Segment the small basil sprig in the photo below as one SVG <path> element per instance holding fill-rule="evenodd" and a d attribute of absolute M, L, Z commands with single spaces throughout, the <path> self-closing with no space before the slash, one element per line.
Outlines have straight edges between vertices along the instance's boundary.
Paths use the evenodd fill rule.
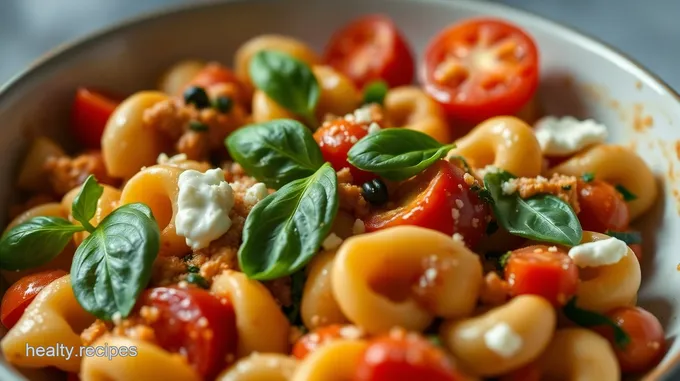
<path fill-rule="evenodd" d="M 443 145 L 431 137 L 423 133 L 405 128 L 388 128 L 367 136 L 358 141 L 348 152 L 348 161 L 357 168 L 376 173 L 390 180 L 398 181 L 406 179 L 419 173 L 447 154 L 455 145 L 451 144 Z"/>
<path fill-rule="evenodd" d="M 384 81 L 379 80 L 370 83 L 366 85 L 363 91 L 363 104 L 369 104 L 373 103 L 383 105 L 386 96 L 389 89 L 388 84 Z"/>
<path fill-rule="evenodd" d="M 303 325 L 300 312 L 302 296 L 306 278 L 304 269 L 302 269 L 291 275 L 291 283 L 290 287 L 291 297 L 291 305 L 282 307 L 284 312 L 292 325 Z"/>
<path fill-rule="evenodd" d="M 614 335 L 614 341 L 619 348 L 625 348 L 630 342 L 630 337 L 626 331 L 606 316 L 595 312 L 579 308 L 576 304 L 576 297 L 573 297 L 563 308 L 563 312 L 566 317 L 578 325 L 586 328 L 600 326 L 608 326 L 612 328 Z"/>
<path fill-rule="evenodd" d="M 309 129 L 297 121 L 284 119 L 280 119 L 248 126 L 237 130 L 227 138 L 226 145 L 231 157 L 243 167 L 248 174 L 254 177 L 259 181 L 265 183 L 267 187 L 277 189 L 294 180 L 310 176 L 323 165 L 324 161 L 322 154 Z"/>
<path fill-rule="evenodd" d="M 307 264 L 318 251 L 322 242 L 327 236 L 337 212 L 339 203 L 337 189 L 338 184 L 336 173 L 327 162 L 309 177 L 292 181 L 256 204 L 246 219 L 243 235 L 243 243 L 238 252 L 239 265 L 242 271 L 252 279 L 269 280 L 293 274 Z"/>
<path fill-rule="evenodd" d="M 302 116 L 310 126 L 316 126 L 317 122 L 314 112 L 320 96 L 320 87 L 315 76 L 308 65 L 282 52 L 264 50 L 255 54 L 249 63 L 249 71 L 250 77 L 255 86 L 278 104 L 296 114 Z"/>
<path fill-rule="evenodd" d="M 573 246 L 580 243 L 582 236 L 582 229 L 579 221 L 573 209 L 566 203 L 554 195 L 546 194 L 540 194 L 524 200 L 516 193 L 508 195 L 504 194 L 502 190 L 503 183 L 515 177 L 506 171 L 498 171 L 485 174 L 484 183 L 493 200 L 493 206 L 495 217 L 500 225 L 512 234 L 543 242 L 548 242 Z"/>

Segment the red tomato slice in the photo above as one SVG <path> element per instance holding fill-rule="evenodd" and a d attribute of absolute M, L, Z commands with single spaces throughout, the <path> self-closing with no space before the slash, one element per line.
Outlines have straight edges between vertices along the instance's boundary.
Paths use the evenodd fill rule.
<path fill-rule="evenodd" d="M 325 62 L 348 77 L 361 89 L 367 84 L 373 81 L 384 80 L 390 87 L 411 84 L 414 76 L 414 62 L 412 54 L 406 42 L 391 19 L 381 15 L 368 15 L 355 20 L 338 31 L 332 36 L 324 55 Z"/>
<path fill-rule="evenodd" d="M 578 216 L 582 226 L 583 230 L 585 230 L 603 233 L 608 230 L 619 231 L 623 231 L 628 227 L 630 220 L 628 206 L 619 192 L 611 185 L 603 181 L 595 180 L 588 182 L 579 180 L 578 185 L 578 201 L 581 209 Z"/>
<path fill-rule="evenodd" d="M 368 129 L 365 125 L 339 118 L 323 124 L 313 135 L 321 150 L 324 159 L 330 163 L 337 172 L 344 168 L 349 168 L 353 178 L 353 182 L 359 185 L 377 177 L 375 174 L 361 170 L 348 163 L 347 159 L 347 155 L 349 151 L 356 142 L 368 134 Z"/>
<path fill-rule="evenodd" d="M 462 376 L 457 373 L 450 361 L 443 352 L 422 338 L 414 334 L 409 334 L 402 337 L 386 336 L 376 338 L 372 340 L 358 364 L 354 381 L 410 381 L 417 380 L 440 381 L 448 381 L 463 380 Z"/>
<path fill-rule="evenodd" d="M 465 171 L 446 160 L 439 160 L 422 173 L 400 184 L 387 209 L 380 210 L 369 215 L 364 221 L 367 232 L 374 231 L 400 225 L 414 225 L 437 230 L 449 235 L 456 233 L 461 234 L 465 243 L 469 247 L 474 247 L 484 235 L 490 214 L 489 208 L 470 187 L 464 180 Z"/>
<path fill-rule="evenodd" d="M 198 373 L 208 379 L 213 377 L 225 367 L 227 355 L 235 355 L 237 340 L 236 322 L 233 306 L 225 299 L 219 299 L 205 290 L 197 288 L 190 288 L 158 287 L 144 292 L 140 298 L 140 305 L 153 306 L 158 310 L 158 318 L 149 325 L 154 329 L 157 343 L 166 350 L 184 355 Z"/>
<path fill-rule="evenodd" d="M 505 277 L 510 287 L 510 291 L 513 296 L 529 294 L 542 296 L 556 306 L 562 306 L 576 293 L 578 285 L 578 270 L 572 260 L 563 249 L 555 247 L 552 249 L 544 245 L 533 245 L 513 251 L 508 260 L 505 267 Z"/>
<path fill-rule="evenodd" d="M 616 354 L 623 372 L 642 372 L 648 370 L 658 363 L 665 352 L 666 345 L 664 330 L 656 317 L 647 311 L 639 307 L 619 307 L 607 313 L 607 316 L 629 335 L 630 341 L 625 348 L 621 348 L 615 344 L 612 328 L 608 327 L 598 327 L 596 330 L 611 342 Z"/>
<path fill-rule="evenodd" d="M 316 329 L 297 340 L 293 347 L 292 355 L 301 360 L 320 347 L 327 343 L 342 337 L 341 332 L 343 325 L 335 324 Z"/>
<path fill-rule="evenodd" d="M 443 31 L 431 41 L 425 52 L 424 86 L 427 93 L 444 106 L 449 117 L 471 123 L 477 123 L 494 116 L 516 114 L 533 96 L 538 85 L 539 74 L 538 51 L 531 37 L 516 26 L 504 21 L 491 19 L 471 19 L 455 25 Z"/>
<path fill-rule="evenodd" d="M 2 299 L 0 307 L 0 320 L 4 326 L 9 329 L 13 327 L 21 317 L 28 306 L 42 289 L 48 285 L 53 281 L 68 274 L 61 270 L 48 270 L 23 277 L 16 282 L 7 290 Z"/>
<path fill-rule="evenodd" d="M 108 120 L 110 116 L 121 101 L 121 99 L 105 93 L 82 87 L 77 90 L 72 109 L 72 132 L 74 137 L 83 145 L 88 148 L 96 149 L 100 148 L 102 135 Z"/>

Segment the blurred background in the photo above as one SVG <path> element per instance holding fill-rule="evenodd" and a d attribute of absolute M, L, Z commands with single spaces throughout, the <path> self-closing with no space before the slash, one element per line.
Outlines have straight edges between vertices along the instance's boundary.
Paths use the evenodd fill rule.
<path fill-rule="evenodd" d="M 499 2 L 521 8 L 576 28 L 609 43 L 646 66 L 676 89 L 680 91 L 680 70 L 677 65 L 680 60 L 680 0 L 494 0 Z M 115 24 L 126 18 L 165 7 L 206 0 L 0 0 L 0 84 L 5 82 L 31 62 L 54 47 L 104 27 Z"/>

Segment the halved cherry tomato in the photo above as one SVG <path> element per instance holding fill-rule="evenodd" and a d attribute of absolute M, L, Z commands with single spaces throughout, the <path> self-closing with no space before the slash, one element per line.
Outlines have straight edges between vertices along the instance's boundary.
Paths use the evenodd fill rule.
<path fill-rule="evenodd" d="M 110 116 L 122 99 L 102 92 L 87 88 L 82 87 L 77 90 L 72 109 L 72 129 L 73 135 L 80 143 L 86 147 L 95 149 L 100 148 L 102 135 L 108 120 Z"/>
<path fill-rule="evenodd" d="M 313 135 L 321 150 L 324 159 L 330 163 L 337 172 L 344 168 L 349 168 L 355 184 L 361 184 L 377 177 L 375 174 L 361 170 L 348 163 L 347 159 L 347 155 L 349 151 L 356 142 L 368 134 L 368 127 L 362 124 L 346 120 L 341 117 L 332 121 L 324 123 Z"/>
<path fill-rule="evenodd" d="M 489 208 L 470 187 L 464 179 L 465 172 L 460 168 L 444 159 L 438 161 L 423 172 L 399 185 L 392 202 L 388 202 L 387 209 L 380 210 L 366 217 L 364 221 L 367 232 L 374 231 L 400 225 L 414 225 L 437 230 L 449 235 L 456 233 L 461 234 L 465 243 L 469 247 L 474 247 L 484 235 L 490 214 Z"/>
<path fill-rule="evenodd" d="M 338 31 L 332 36 L 324 55 L 325 62 L 347 76 L 361 89 L 367 84 L 376 80 L 383 80 L 391 87 L 410 84 L 413 80 L 414 72 L 414 63 L 412 54 L 406 42 L 391 19 L 381 15 L 368 15 L 355 20 Z"/>
<path fill-rule="evenodd" d="M 595 180 L 588 182 L 579 180 L 578 185 L 578 201 L 581 209 L 578 216 L 582 226 L 583 230 L 585 230 L 603 233 L 607 230 L 620 231 L 624 231 L 628 226 L 630 220 L 628 207 L 621 194 L 611 185 L 603 181 Z"/>
<path fill-rule="evenodd" d="M 299 359 L 303 359 L 308 355 L 323 345 L 327 343 L 342 337 L 341 332 L 343 325 L 336 324 L 332 325 L 321 327 L 303 336 L 297 340 L 293 347 L 292 354 Z"/>
<path fill-rule="evenodd" d="M 235 101 L 245 105 L 249 104 L 250 93 L 245 86 L 231 69 L 217 63 L 208 63 L 187 85 L 182 88 L 182 93 L 188 86 L 195 86 L 207 89 L 216 84 L 232 84 L 236 86 L 237 92 Z"/>
<path fill-rule="evenodd" d="M 158 318 L 149 325 L 154 329 L 156 339 L 159 345 L 169 351 L 183 354 L 198 373 L 208 379 L 215 376 L 219 371 L 225 367 L 225 362 L 228 355 L 235 355 L 237 340 L 236 323 L 234 309 L 227 299 L 219 299 L 203 289 L 193 288 L 158 287 L 144 292 L 140 298 L 139 303 L 143 306 L 154 306 L 158 311 Z"/>
<path fill-rule="evenodd" d="M 402 337 L 390 336 L 379 337 L 372 340 L 360 360 L 353 381 L 410 381 L 417 380 L 440 381 L 448 381 L 463 380 L 462 376 L 457 373 L 451 362 L 441 350 L 416 334 L 407 334 Z"/>
<path fill-rule="evenodd" d="M 494 116 L 503 115 L 514 115 L 531 99 L 537 89 L 539 76 L 538 61 L 538 51 L 531 37 L 516 26 L 504 21 L 491 19 L 471 19 L 455 25 L 443 31 L 431 41 L 425 52 L 425 60 L 424 83 L 426 92 L 445 107 L 448 115 L 452 118 L 472 123 L 477 123 Z"/>
<path fill-rule="evenodd" d="M 615 344 L 612 328 L 608 327 L 599 327 L 595 330 L 611 342 L 623 372 L 641 372 L 650 369 L 659 361 L 665 352 L 666 347 L 663 328 L 656 317 L 641 307 L 619 307 L 605 314 L 629 335 L 630 341 L 624 349 Z"/>
<path fill-rule="evenodd" d="M 572 260 L 563 249 L 544 245 L 536 245 L 526 247 L 513 251 L 507 261 L 505 268 L 505 278 L 510 287 L 510 291 L 513 296 L 529 294 L 542 296 L 556 306 L 562 306 L 576 293 L 579 279 L 578 270 Z"/>
<path fill-rule="evenodd" d="M 61 270 L 50 270 L 29 275 L 22 278 L 10 286 L 2 298 L 2 302 L 0 308 L 0 319 L 3 325 L 9 329 L 13 327 L 21 317 L 28 306 L 42 289 L 48 285 L 53 281 L 66 275 L 67 273 Z"/>

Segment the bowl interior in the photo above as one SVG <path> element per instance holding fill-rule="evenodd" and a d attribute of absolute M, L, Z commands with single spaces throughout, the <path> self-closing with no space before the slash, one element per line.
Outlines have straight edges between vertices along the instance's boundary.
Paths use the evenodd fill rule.
<path fill-rule="evenodd" d="M 262 33 L 278 33 L 300 38 L 320 51 L 332 32 L 352 18 L 365 13 L 383 13 L 392 17 L 401 29 L 419 58 L 429 39 L 444 27 L 463 18 L 489 16 L 507 19 L 525 28 L 536 40 L 540 48 L 542 76 L 539 93 L 546 114 L 594 118 L 608 126 L 612 142 L 631 145 L 657 173 L 661 196 L 654 208 L 636 223 L 646 239 L 644 246 L 643 283 L 639 296 L 639 304 L 659 317 L 671 342 L 679 332 L 680 302 L 674 290 L 680 289 L 677 250 L 680 242 L 680 99 L 662 83 L 634 63 L 601 44 L 552 22 L 503 6 L 483 2 L 442 0 L 416 1 L 361 0 L 293 1 L 240 1 L 201 5 L 167 12 L 106 31 L 63 50 L 7 86 L 0 95 L 0 149 L 6 157 L 0 164 L 0 216 L 6 216 L 18 164 L 29 140 L 38 135 L 53 136 L 69 147 L 71 141 L 66 130 L 70 105 L 75 88 L 80 85 L 99 86 L 123 93 L 155 87 L 156 81 L 163 70 L 176 61 L 185 58 L 211 59 L 231 64 L 235 49 L 248 38 Z M 680 349 L 680 344 L 673 342 L 666 360 Z M 1 379 L 11 377 L 0 369 Z"/>

